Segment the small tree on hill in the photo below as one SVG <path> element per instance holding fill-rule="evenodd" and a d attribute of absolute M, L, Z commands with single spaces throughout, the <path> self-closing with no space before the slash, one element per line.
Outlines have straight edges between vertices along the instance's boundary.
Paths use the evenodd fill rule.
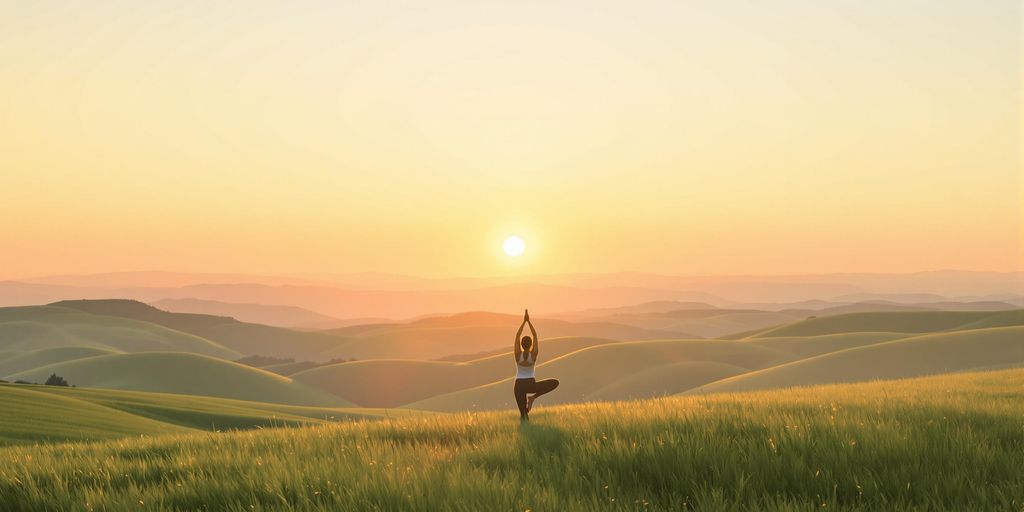
<path fill-rule="evenodd" d="M 68 387 L 69 385 L 67 381 L 62 377 L 59 376 L 54 373 L 46 380 L 45 385 L 61 386 Z"/>

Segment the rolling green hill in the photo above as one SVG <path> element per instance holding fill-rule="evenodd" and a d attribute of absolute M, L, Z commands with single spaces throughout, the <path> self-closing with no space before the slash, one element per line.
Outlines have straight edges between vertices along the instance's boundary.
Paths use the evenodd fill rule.
<path fill-rule="evenodd" d="M 831 334 L 813 336 L 797 336 L 754 338 L 741 340 L 742 343 L 749 343 L 784 351 L 788 352 L 800 357 L 809 357 L 854 347 L 869 345 L 907 337 L 907 333 L 863 332 Z"/>
<path fill-rule="evenodd" d="M 191 429 L 161 422 L 74 398 L 46 392 L 42 389 L 50 386 L 33 386 L 0 384 L 0 406 L 4 412 L 0 417 L 0 444 L 21 444 L 25 443 L 112 439 L 119 437 L 187 432 Z"/>
<path fill-rule="evenodd" d="M 689 391 L 695 393 L 748 391 L 786 387 L 912 377 L 960 371 L 999 365 L 1024 363 L 1024 326 L 1016 326 L 925 334 L 880 343 L 841 350 L 726 379 Z"/>
<path fill-rule="evenodd" d="M 388 411 L 372 409 L 303 407 L 207 397 L 88 388 L 0 384 L 0 432 L 0 444 L 25 444 L 45 442 L 89 441 L 146 435 L 162 435 L 202 430 L 226 430 L 308 425 L 351 419 L 371 419 L 425 414 L 414 411 Z"/>
<path fill-rule="evenodd" d="M 520 423 L 513 412 L 429 416 L 382 422 L 351 422 L 300 428 L 188 434 L 73 445 L 0 447 L 0 510 L 78 510 L 85 503 L 97 510 L 159 509 L 192 510 L 680 510 L 1017 510 L 1022 506 L 1024 443 L 1020 443 L 1022 370 L 744 394 L 731 394 L 538 408 L 528 423 Z"/>
<path fill-rule="evenodd" d="M 251 367 L 197 354 L 149 352 L 143 353 L 105 355 L 52 364 L 8 376 L 7 381 L 22 380 L 41 383 L 53 372 L 65 378 L 72 384 L 80 386 L 207 396 L 276 403 L 333 407 L 342 407 L 352 405 L 331 394 L 293 381 L 289 378 Z"/>
<path fill-rule="evenodd" d="M 587 395 L 591 401 L 611 401 L 655 398 L 675 394 L 709 382 L 713 382 L 748 372 L 746 368 L 725 363 L 684 361 L 659 366 L 618 379 L 607 385 L 598 388 Z"/>
<path fill-rule="evenodd" d="M 85 313 L 74 309 L 56 306 L 33 306 L 26 307 L 0 308 L 0 349 L 7 351 L 20 351 L 25 352 L 51 348 L 83 347 L 116 352 L 179 351 L 233 359 L 241 355 L 237 352 L 204 338 L 151 323 L 128 318 Z"/>
<path fill-rule="evenodd" d="M 959 327 L 959 329 L 974 329 L 996 327 L 1003 327 L 1024 325 L 1024 309 L 1018 309 L 1016 310 L 1002 311 L 994 313 Z"/>
<path fill-rule="evenodd" d="M 542 399 L 549 404 L 651 397 L 688 391 L 697 392 L 738 391 L 839 382 L 852 382 L 884 378 L 900 378 L 973 369 L 992 368 L 1000 364 L 1024 364 L 1024 326 L 919 335 L 887 332 L 858 332 L 809 336 L 770 336 L 735 340 L 625 342 L 598 346 L 549 359 L 544 357 L 537 371 L 538 378 L 559 378 L 560 389 Z M 460 381 L 461 389 L 409 402 L 408 407 L 426 410 L 450 411 L 507 408 L 514 407 L 511 392 L 513 377 L 509 375 L 472 387 Z M 423 388 L 423 396 L 438 391 L 439 387 Z M 440 371 L 431 381 L 444 378 Z"/>
<path fill-rule="evenodd" d="M 308 361 L 298 361 L 294 362 L 274 364 L 260 367 L 262 369 L 286 376 L 290 376 L 300 372 L 319 367 L 319 363 Z"/>
<path fill-rule="evenodd" d="M 857 332 L 882 332 L 921 333 L 934 332 L 964 328 L 971 328 L 979 322 L 998 318 L 1005 322 L 999 325 L 1024 325 L 1024 315 L 1018 312 L 958 311 L 924 311 L 922 312 L 882 312 L 854 313 L 814 318 L 758 332 L 753 337 L 805 336 Z"/>
<path fill-rule="evenodd" d="M 326 358 L 353 357 L 360 359 L 410 359 L 433 360 L 456 354 L 471 354 L 503 349 L 511 344 L 522 317 L 488 312 L 471 312 L 448 316 L 432 317 L 407 323 L 349 327 L 326 332 L 345 336 L 350 341 L 325 354 Z M 545 339 L 565 337 L 603 338 L 621 340 L 637 340 L 679 338 L 678 333 L 648 329 L 605 322 L 583 322 L 573 323 L 551 319 L 534 319 L 538 330 Z"/>
<path fill-rule="evenodd" d="M 88 357 L 118 353 L 110 350 L 90 347 L 57 347 L 32 351 L 14 352 L 8 355 L 0 355 L 0 377 L 33 369 L 41 366 Z"/>
<path fill-rule="evenodd" d="M 155 320 L 209 333 L 222 328 L 241 338 L 253 332 L 247 347 L 279 346 L 280 353 L 289 353 L 290 336 L 313 334 L 330 340 L 320 357 L 351 351 L 364 355 L 400 353 L 424 359 L 489 346 L 478 340 L 502 335 L 501 351 L 508 350 L 514 326 L 501 325 L 510 315 L 478 313 L 428 318 L 408 323 L 359 326 L 340 331 L 346 335 L 304 333 L 237 322 L 217 316 L 170 314 L 135 301 L 65 301 L 60 305 L 0 309 L 0 378 L 41 382 L 54 372 L 81 386 L 191 394 L 300 405 L 328 406 L 401 407 L 449 411 L 510 407 L 514 367 L 507 352 L 462 362 L 374 358 L 313 368 L 301 361 L 263 370 L 188 354 L 197 351 L 238 354 L 216 342 L 149 322 Z M 980 345 L 967 357 L 956 356 L 972 339 L 990 340 L 990 329 L 1013 329 L 1024 322 L 1024 312 L 1018 311 L 916 311 L 853 313 L 804 320 L 729 340 L 652 341 L 627 342 L 591 337 L 543 338 L 539 377 L 561 378 L 562 388 L 543 400 L 554 403 L 651 397 L 688 391 L 700 385 L 707 392 L 723 389 L 751 389 L 910 376 L 1017 365 L 1016 345 L 1008 341 Z M 965 333 L 933 350 L 920 339 L 891 354 L 893 342 L 926 334 Z M 882 346 L 883 360 L 843 359 L 864 350 Z M 656 313 L 683 318 L 708 318 L 707 310 Z M 607 327 L 605 323 L 539 325 L 541 333 L 580 325 Z M 907 364 L 888 365 L 884 358 L 911 358 Z M 323 346 L 299 343 L 301 352 Z M 823 363 L 823 356 L 835 357 L 833 367 Z M 950 357 L 930 357 L 930 349 Z M 635 331 L 649 336 L 657 330 Z"/>
<path fill-rule="evenodd" d="M 353 340 L 326 353 L 325 357 L 354 357 L 362 360 L 371 359 L 412 359 L 427 360 L 438 359 L 449 355 L 479 352 L 510 344 L 515 331 L 514 325 L 510 330 L 508 326 L 461 326 L 457 327 L 430 327 L 414 328 L 406 327 L 390 329 L 385 331 L 373 331 L 350 339 Z"/>
<path fill-rule="evenodd" d="M 294 380 L 331 392 L 356 404 L 369 407 L 396 407 L 416 400 L 489 382 L 496 373 L 494 369 L 488 370 L 488 365 L 461 363 L 403 360 L 374 360 L 364 362 L 360 361 L 327 366 L 294 374 Z M 512 363 L 510 358 L 503 366 L 511 368 Z"/>
<path fill-rule="evenodd" d="M 53 315 L 72 313 L 78 312 L 66 308 L 51 306 L 11 306 L 9 307 L 0 307 L 0 322 L 21 321 L 25 321 L 38 319 Z"/>
<path fill-rule="evenodd" d="M 588 401 L 598 399 L 594 394 L 606 387 L 613 396 L 622 396 L 633 392 L 627 383 L 618 383 L 624 379 L 655 395 L 665 394 L 709 382 L 697 377 L 701 376 L 714 380 L 723 376 L 724 364 L 750 371 L 793 360 L 793 354 L 777 349 L 750 344 L 712 340 L 673 340 L 659 341 L 625 342 L 593 346 L 541 363 L 536 370 L 538 379 L 557 378 L 561 383 L 559 389 L 541 399 L 550 404 Z M 508 377 L 485 385 L 436 396 L 408 404 L 413 409 L 444 411 L 481 410 L 515 407 L 512 392 L 514 374 L 509 370 Z M 691 372 L 681 373 L 661 368 L 686 362 L 692 366 L 675 366 L 676 369 L 690 368 Z M 645 379 L 639 375 L 657 369 L 657 378 Z"/>
<path fill-rule="evenodd" d="M 128 318 L 159 325 L 204 338 L 243 354 L 294 358 L 298 360 L 326 361 L 337 358 L 380 359 L 437 359 L 456 354 L 472 354 L 502 348 L 510 344 L 518 323 L 518 316 L 478 312 L 428 318 L 407 323 L 399 323 L 355 326 L 323 332 L 305 332 L 237 321 L 232 318 L 198 314 L 169 313 L 140 302 L 128 300 L 77 300 L 54 303 L 51 307 L 67 308 L 100 315 Z M 573 323 L 555 320 L 537 320 L 538 328 L 549 338 L 569 336 L 621 339 L 650 339 L 678 337 L 677 333 L 599 322 Z"/>
<path fill-rule="evenodd" d="M 590 321 L 599 321 L 675 333 L 672 337 L 679 338 L 689 338 L 700 337 L 711 338 L 741 331 L 747 331 L 759 328 L 772 327 L 802 319 L 808 315 L 808 311 L 775 311 L 741 310 L 711 308 L 709 309 L 685 309 L 665 311 L 618 313 L 590 317 Z M 567 319 L 573 319 L 573 315 L 567 315 Z"/>
<path fill-rule="evenodd" d="M 600 321 L 652 329 L 685 332 L 708 338 L 718 337 L 731 339 L 748 336 L 757 332 L 771 330 L 783 325 L 801 322 L 811 316 L 822 317 L 854 313 L 941 311 L 1001 311 L 1015 308 L 1011 303 L 990 302 L 939 302 L 927 304 L 904 304 L 886 301 L 873 300 L 864 302 L 844 303 L 832 303 L 824 301 L 811 301 L 789 304 L 750 304 L 744 309 L 732 309 L 718 308 L 705 304 L 651 304 L 605 310 L 574 312 L 559 314 L 558 318 L 573 321 L 581 320 Z"/>
<path fill-rule="evenodd" d="M 295 380 L 328 391 L 353 403 L 368 407 L 396 407 L 433 396 L 489 383 L 514 374 L 514 362 L 510 352 L 500 354 L 463 363 L 407 360 L 374 360 L 343 363 L 321 367 L 293 374 Z M 567 337 L 541 340 L 545 357 L 554 358 L 586 347 L 616 342 L 611 339 Z"/>
<path fill-rule="evenodd" d="M 207 339 L 229 348 L 239 355 L 259 355 L 325 361 L 333 357 L 324 357 L 324 353 L 347 342 L 346 338 L 313 332 L 304 332 L 258 324 L 245 323 L 226 317 L 199 314 L 166 312 L 138 301 L 114 299 L 110 300 L 77 300 L 57 302 L 51 305 L 100 315 L 127 318 L 159 325 Z"/>

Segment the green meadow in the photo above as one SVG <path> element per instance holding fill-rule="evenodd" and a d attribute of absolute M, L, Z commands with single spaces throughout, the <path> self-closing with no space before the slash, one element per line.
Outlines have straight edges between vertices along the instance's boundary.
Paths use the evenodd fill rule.
<path fill-rule="evenodd" d="M 512 400 L 508 315 L 472 313 L 310 332 L 253 324 L 213 315 L 168 313 L 136 301 L 66 301 L 50 306 L 0 308 L 0 380 L 42 382 L 55 373 L 77 387 L 0 383 L 0 511 L 15 510 L 890 510 L 1024 510 L 1024 315 L 1021 310 L 947 311 L 854 311 L 860 304 L 817 315 L 703 309 L 607 315 L 601 311 L 565 321 L 543 321 L 539 377 L 561 379 L 559 389 L 539 400 L 528 424 L 520 423 Z M 698 325 L 744 330 L 721 339 L 681 338 L 677 331 Z M 330 357 L 353 353 L 374 358 L 327 363 Z M 793 319 L 767 328 L 761 322 L 784 317 Z"/>
<path fill-rule="evenodd" d="M 319 389 L 295 382 L 290 378 L 259 369 L 224 360 L 192 353 L 168 352 L 144 352 L 140 353 L 103 355 L 50 364 L 8 376 L 7 380 L 13 381 L 44 382 L 48 375 L 55 373 L 65 377 L 78 386 L 197 395 L 308 406 L 343 407 L 352 405 L 344 400 Z"/>
<path fill-rule="evenodd" d="M 744 393 L 539 407 L 523 425 L 512 411 L 429 415 L 226 432 L 139 433 L 107 441 L 7 447 L 0 449 L 0 510 L 460 510 L 1024 510 L 1024 370 L 1007 370 Z M 71 398 L 76 390 L 63 390 L 52 397 Z"/>
<path fill-rule="evenodd" d="M 364 418 L 384 418 L 423 414 L 417 411 L 358 408 L 335 408 L 309 407 L 188 395 L 102 389 L 98 388 L 72 388 L 56 386 L 0 384 L 0 403 L 3 413 L 0 417 L 0 446 L 74 441 L 83 442 L 136 436 L 147 436 L 200 431 L 216 431 L 308 425 Z"/>

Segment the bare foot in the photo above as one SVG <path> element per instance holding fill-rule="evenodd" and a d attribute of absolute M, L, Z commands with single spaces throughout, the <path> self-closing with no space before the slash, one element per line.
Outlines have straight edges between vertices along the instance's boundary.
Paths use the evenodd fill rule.
<path fill-rule="evenodd" d="M 527 398 L 527 405 L 526 409 L 528 413 L 532 408 L 533 403 L 536 398 L 536 395 L 532 395 Z"/>

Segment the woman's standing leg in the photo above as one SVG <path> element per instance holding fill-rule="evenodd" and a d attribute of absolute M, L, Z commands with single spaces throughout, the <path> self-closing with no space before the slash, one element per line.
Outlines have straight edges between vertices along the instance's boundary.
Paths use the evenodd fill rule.
<path fill-rule="evenodd" d="M 531 387 L 532 379 L 516 379 L 514 387 L 514 395 L 521 415 L 521 419 L 528 419 L 527 394 Z"/>

